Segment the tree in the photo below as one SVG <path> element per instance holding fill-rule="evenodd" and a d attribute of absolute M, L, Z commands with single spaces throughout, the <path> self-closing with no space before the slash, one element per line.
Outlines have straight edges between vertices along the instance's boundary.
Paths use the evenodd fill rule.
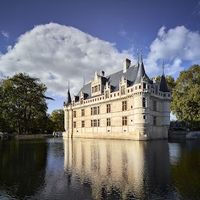
<path fill-rule="evenodd" d="M 47 108 L 46 99 L 53 99 L 45 96 L 46 89 L 47 89 L 45 85 L 41 83 L 39 79 L 28 76 L 27 74 L 19 73 L 10 78 L 2 81 L 1 86 L 1 95 L 3 100 L 0 101 L 1 106 L 0 107 L 2 113 L 1 115 L 4 120 L 5 121 L 9 122 L 9 128 L 19 134 L 23 134 L 36 133 L 44 131 L 45 129 L 44 123 L 38 123 L 43 122 L 48 119 L 46 112 Z"/>
<path fill-rule="evenodd" d="M 50 117 L 53 123 L 53 130 L 56 131 L 64 131 L 64 111 L 61 109 L 57 109 L 59 110 L 54 110 L 51 115 L 51 117 Z"/>
<path fill-rule="evenodd" d="M 196 129 L 200 128 L 200 76 L 200 66 L 198 65 L 193 65 L 187 70 L 180 73 L 180 75 L 176 81 L 176 85 L 173 91 L 172 98 L 172 102 L 171 107 L 173 114 L 175 114 L 178 120 L 189 122 L 190 126 L 192 129 Z"/>

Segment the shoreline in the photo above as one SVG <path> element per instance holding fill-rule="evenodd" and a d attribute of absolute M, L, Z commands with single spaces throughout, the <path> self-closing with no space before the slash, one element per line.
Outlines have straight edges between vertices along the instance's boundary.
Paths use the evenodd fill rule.
<path fill-rule="evenodd" d="M 15 135 L 13 138 L 17 140 L 26 139 L 40 139 L 49 138 L 53 137 L 52 134 L 32 134 L 30 135 Z"/>

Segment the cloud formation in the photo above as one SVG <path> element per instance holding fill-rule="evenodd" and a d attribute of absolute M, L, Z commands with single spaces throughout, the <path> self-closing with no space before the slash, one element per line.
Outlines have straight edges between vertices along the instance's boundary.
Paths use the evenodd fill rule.
<path fill-rule="evenodd" d="M 11 76 L 16 73 L 21 72 L 25 72 L 32 76 L 40 78 L 48 87 L 48 91 L 55 95 L 65 96 L 69 79 L 74 93 L 77 93 L 83 83 L 83 76 L 88 82 L 93 76 L 95 71 L 99 71 L 104 70 L 108 74 L 122 69 L 123 60 L 127 57 L 133 60 L 132 51 L 131 49 L 121 52 L 116 48 L 115 44 L 105 41 L 99 39 L 81 31 L 75 28 L 54 23 L 49 23 L 49 24 L 34 26 L 36 27 L 20 36 L 14 46 L 8 46 L 6 54 L 0 54 L 0 75 Z M 199 32 L 193 32 L 182 26 L 178 26 L 167 31 L 165 27 L 161 27 L 157 34 L 156 39 L 151 43 L 149 51 L 145 60 L 146 70 L 151 77 L 161 73 L 162 60 L 164 59 L 166 64 L 166 74 L 176 75 L 184 68 L 183 64 L 185 61 L 191 63 L 200 63 L 200 36 Z"/>
<path fill-rule="evenodd" d="M 174 75 L 183 70 L 183 68 L 182 64 L 186 61 L 192 63 L 190 64 L 200 63 L 200 33 L 198 32 L 193 32 L 187 29 L 186 27 L 182 26 L 178 26 L 174 28 L 167 30 L 163 25 L 158 32 L 156 39 L 151 43 L 150 47 L 150 51 L 148 54 L 146 61 L 147 66 L 150 66 L 151 71 L 157 72 L 157 73 L 161 71 L 161 64 L 163 59 L 167 63 L 166 66 L 166 70 L 168 74 L 170 74 Z M 160 68 L 159 66 L 160 63 Z"/>
<path fill-rule="evenodd" d="M 95 71 L 105 70 L 106 74 L 119 70 L 122 66 L 123 60 L 127 57 L 133 57 L 127 52 L 119 52 L 116 48 L 114 44 L 96 38 L 75 28 L 57 24 L 55 23 L 49 23 L 49 24 L 37 26 L 19 37 L 17 43 L 12 47 L 9 46 L 6 54 L 0 56 L 0 73 L 7 75 L 12 75 L 19 72 L 25 72 L 33 76 L 39 77 L 47 86 L 51 93 L 64 96 L 66 94 L 67 83 L 70 79 L 70 84 L 73 88 L 75 93 L 83 83 L 83 76 L 88 81 L 91 79 Z"/>
<path fill-rule="evenodd" d="M 9 38 L 9 33 L 5 31 L 2 31 L 0 32 L 3 37 L 5 38 Z"/>

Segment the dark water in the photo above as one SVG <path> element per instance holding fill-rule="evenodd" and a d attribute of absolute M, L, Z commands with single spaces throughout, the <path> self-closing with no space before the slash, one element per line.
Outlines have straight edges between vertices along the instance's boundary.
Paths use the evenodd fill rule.
<path fill-rule="evenodd" d="M 88 199 L 150 199 L 154 200 L 159 199 L 200 199 L 200 141 L 189 141 L 181 143 L 169 143 L 165 141 L 142 142 L 115 140 L 95 140 L 79 139 L 73 140 L 51 139 L 45 140 L 9 141 L 0 141 L 0 199 L 45 199 L 49 200 L 64 199 Z"/>

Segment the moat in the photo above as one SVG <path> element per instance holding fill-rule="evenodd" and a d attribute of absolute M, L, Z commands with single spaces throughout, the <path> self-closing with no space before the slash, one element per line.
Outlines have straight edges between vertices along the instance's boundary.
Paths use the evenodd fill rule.
<path fill-rule="evenodd" d="M 200 141 L 169 142 L 164 140 L 143 142 L 142 141 L 110 140 L 76 139 L 71 140 L 53 139 L 46 139 L 42 140 L 30 140 L 0 141 L 0 199 L 4 200 L 27 199 L 42 199 L 51 200 L 67 199 L 72 200 L 81 199 L 153 199 L 200 199 Z"/>

